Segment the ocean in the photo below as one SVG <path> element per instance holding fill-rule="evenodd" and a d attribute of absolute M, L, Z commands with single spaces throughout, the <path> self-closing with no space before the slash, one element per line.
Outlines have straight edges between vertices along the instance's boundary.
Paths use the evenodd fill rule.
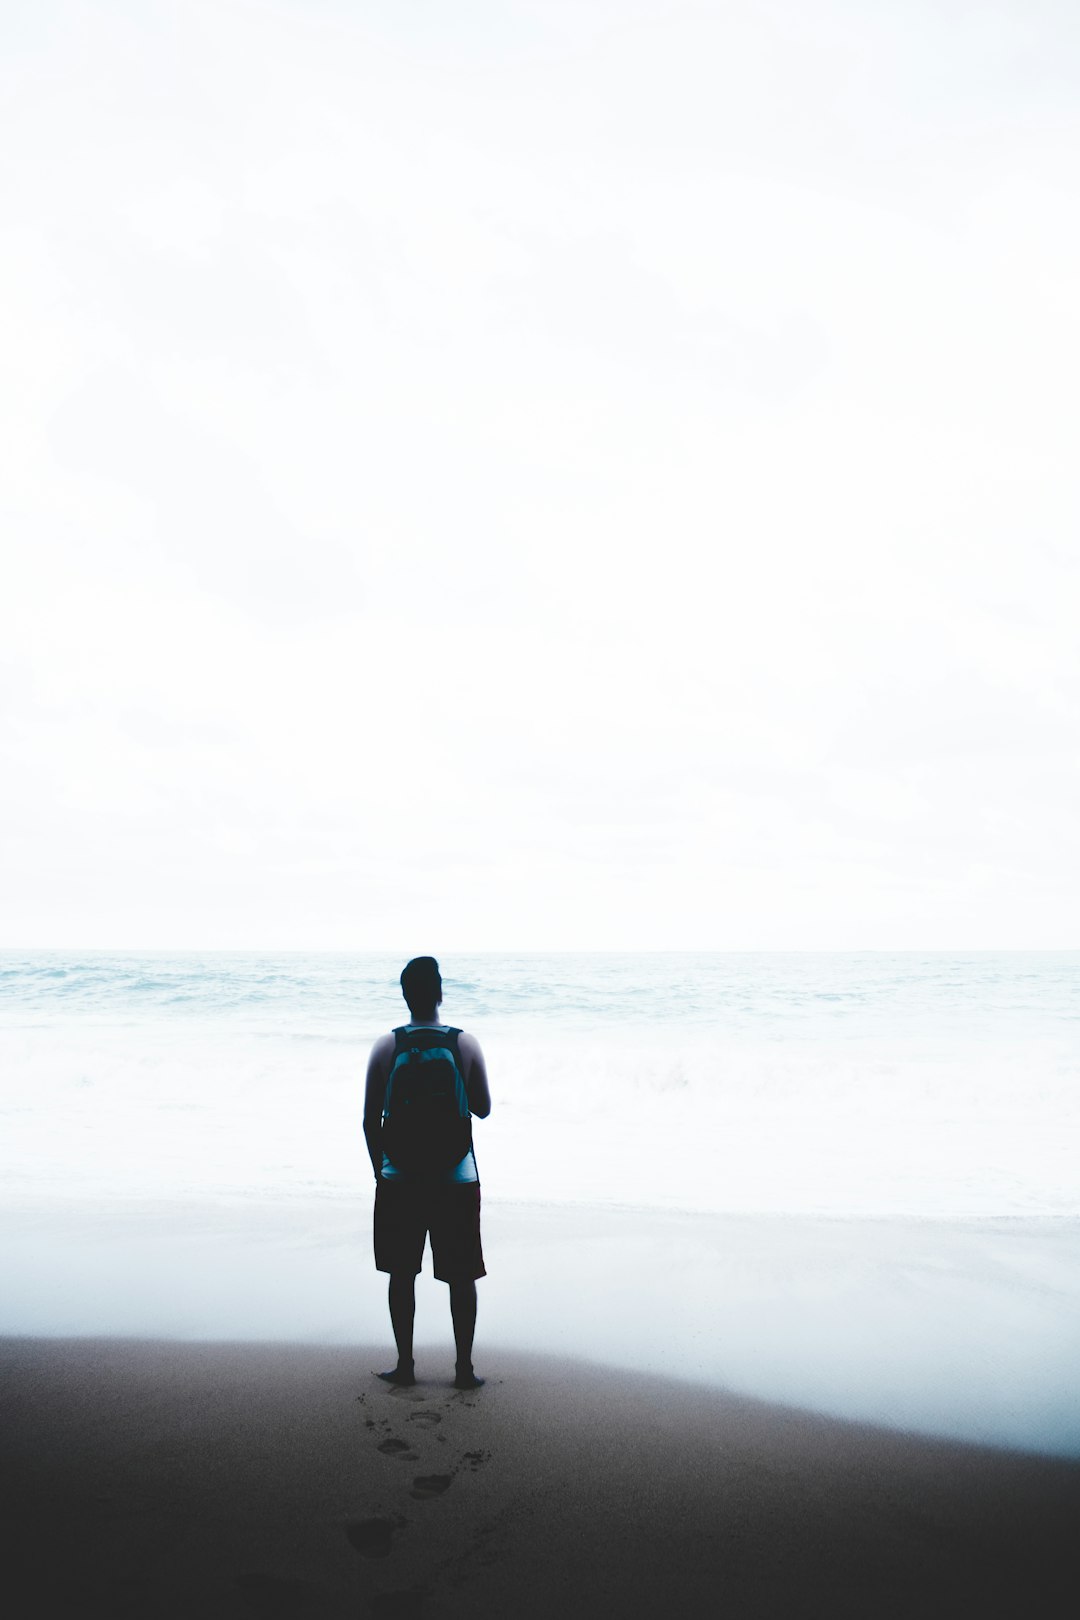
<path fill-rule="evenodd" d="M 443 957 L 445 1019 L 474 1031 L 487 1053 L 494 1103 L 492 1116 L 475 1127 L 485 1200 L 736 1213 L 938 1217 L 1056 1217 L 1080 1214 L 1080 1171 L 1075 1150 L 1080 1112 L 1080 953 L 473 954 Z M 396 981 L 402 959 L 385 954 L 6 952 L 0 955 L 0 1035 L 3 1201 L 19 1209 L 163 1200 L 215 1204 L 353 1201 L 370 1190 L 360 1117 L 367 1050 L 375 1036 L 405 1017 Z"/>

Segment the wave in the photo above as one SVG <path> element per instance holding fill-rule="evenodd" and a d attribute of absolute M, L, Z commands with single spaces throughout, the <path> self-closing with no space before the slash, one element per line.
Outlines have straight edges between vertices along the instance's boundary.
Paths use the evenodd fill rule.
<path fill-rule="evenodd" d="M 513 1016 L 482 1029 L 495 1100 L 493 1115 L 476 1127 L 481 1173 L 497 1197 L 786 1212 L 1058 1215 L 1080 1213 L 1072 1147 L 1080 1123 L 1080 1059 L 1073 1035 L 1053 1020 L 1043 1032 L 984 1042 L 969 1031 L 851 1036 L 828 1018 L 811 1039 L 638 1025 L 574 1027 Z M 194 1199 L 299 1197 L 315 1181 L 350 1199 L 366 1188 L 366 1159 L 360 1126 L 366 1053 L 380 1023 L 359 1030 L 353 1018 L 249 1025 L 230 1016 L 47 1018 L 38 1014 L 0 1025 L 0 1070 L 5 1076 L 0 1172 L 5 1201 L 168 1196 Z"/>
<path fill-rule="evenodd" d="M 854 1035 L 964 1032 L 990 1040 L 1019 1029 L 1042 1033 L 1051 1025 L 1073 1025 L 1080 1013 L 1080 952 L 940 955 L 915 953 L 654 955 L 631 953 L 593 956 L 476 954 L 444 962 L 445 1012 L 457 1022 L 587 1031 L 620 1027 L 718 1029 L 737 1035 L 812 1038 L 839 1028 Z M 401 959 L 381 953 L 110 953 L 0 952 L 0 1008 L 7 1020 L 44 1010 L 62 1017 L 122 1015 L 147 1018 L 188 1016 L 335 1027 L 349 1018 L 358 1030 L 390 1027 L 402 1013 L 397 981 Z"/>

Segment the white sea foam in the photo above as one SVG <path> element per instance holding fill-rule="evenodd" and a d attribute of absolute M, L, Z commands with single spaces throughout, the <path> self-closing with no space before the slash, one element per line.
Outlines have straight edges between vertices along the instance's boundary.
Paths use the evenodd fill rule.
<path fill-rule="evenodd" d="M 481 1288 L 479 1366 L 497 1377 L 504 1346 L 663 1373 L 860 1420 L 1080 1457 L 1080 1223 L 1027 1220 L 933 1221 L 793 1218 L 501 1203 L 486 1211 L 484 1244 L 489 1276 Z M 330 1201 L 175 1205 L 159 1199 L 147 1204 L 9 1212 L 0 1230 L 0 1333 L 370 1343 L 389 1340 L 384 1281 L 371 1268 L 370 1208 Z M 452 1354 L 445 1290 L 425 1275 L 417 1290 L 417 1355 L 424 1378 L 447 1377 Z"/>

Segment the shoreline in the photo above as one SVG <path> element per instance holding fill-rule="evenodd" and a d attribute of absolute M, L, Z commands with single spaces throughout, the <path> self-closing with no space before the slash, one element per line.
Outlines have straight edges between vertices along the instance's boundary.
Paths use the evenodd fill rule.
<path fill-rule="evenodd" d="M 479 1286 L 478 1355 L 497 1342 L 513 1353 L 547 1353 L 645 1373 L 662 1367 L 670 1377 L 859 1421 L 1064 1457 L 1080 1457 L 1080 1220 L 932 1221 L 693 1215 L 645 1209 L 515 1204 L 485 1202 L 484 1229 L 488 1276 Z M 176 1207 L 10 1209 L 0 1237 L 0 1334 L 49 1338 L 98 1336 L 195 1342 L 389 1343 L 385 1280 L 373 1271 L 369 1202 Z M 449 1345 L 446 1291 L 431 1280 L 429 1256 L 417 1290 L 417 1345 Z"/>

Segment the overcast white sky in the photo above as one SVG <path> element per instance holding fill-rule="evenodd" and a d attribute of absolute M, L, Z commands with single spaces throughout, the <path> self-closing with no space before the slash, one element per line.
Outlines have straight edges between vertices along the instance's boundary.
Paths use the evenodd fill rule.
<path fill-rule="evenodd" d="M 3 586 L 0 608 L 2 945 L 467 948 L 1070 947 L 1079 945 L 1080 436 L 1080 13 L 1070 0 L 274 0 L 9 0 L 3 9 L 0 235 Z"/>

